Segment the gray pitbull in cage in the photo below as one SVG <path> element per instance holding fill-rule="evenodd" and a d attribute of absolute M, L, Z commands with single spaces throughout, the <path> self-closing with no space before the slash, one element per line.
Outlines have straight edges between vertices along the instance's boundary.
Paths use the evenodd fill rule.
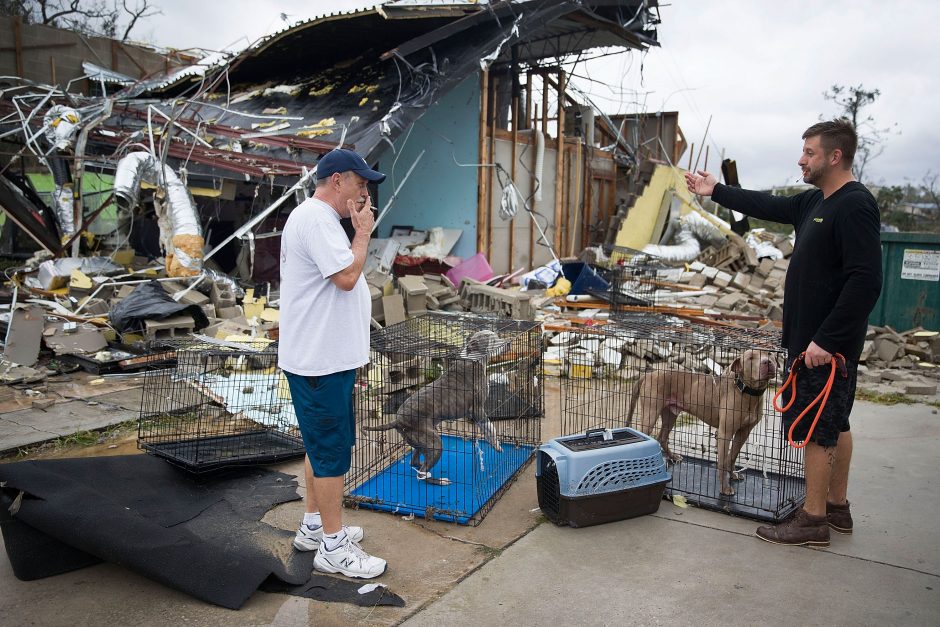
<path fill-rule="evenodd" d="M 670 451 L 668 441 L 678 415 L 685 411 L 717 430 L 718 460 L 721 494 L 730 496 L 735 493 L 730 483 L 744 478 L 734 471 L 736 460 L 751 431 L 761 421 L 763 414 L 763 395 L 776 372 L 776 364 L 771 358 L 757 350 L 746 350 L 719 377 L 686 371 L 655 371 L 646 374 L 639 379 L 634 389 L 626 425 L 631 425 L 635 409 L 639 415 L 637 429 L 651 436 L 658 417 L 660 421 L 658 440 L 666 456 L 674 462 L 682 461 L 680 456 Z"/>
<path fill-rule="evenodd" d="M 484 330 L 474 333 L 468 340 L 458 358 L 452 359 L 441 376 L 431 383 L 419 389 L 404 401 L 398 409 L 394 421 L 378 426 L 362 426 L 365 431 L 382 431 L 396 429 L 413 449 L 411 465 L 417 472 L 419 480 L 424 480 L 437 485 L 447 485 L 451 482 L 445 478 L 433 478 L 430 471 L 442 455 L 443 443 L 439 430 L 440 422 L 467 417 L 481 430 L 485 439 L 498 451 L 502 451 L 493 425 L 485 414 L 484 405 L 487 397 L 488 383 L 486 368 L 488 360 L 506 350 L 510 343 L 492 331 Z"/>

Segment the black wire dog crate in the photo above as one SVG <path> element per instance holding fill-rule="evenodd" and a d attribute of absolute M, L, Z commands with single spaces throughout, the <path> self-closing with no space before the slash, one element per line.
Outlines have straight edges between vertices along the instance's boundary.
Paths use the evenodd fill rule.
<path fill-rule="evenodd" d="M 623 258 L 612 268 L 609 296 L 612 315 L 618 316 L 630 307 L 644 307 L 660 305 L 666 302 L 672 302 L 673 291 L 665 288 L 667 280 L 673 272 L 681 272 L 681 269 L 671 268 L 658 260 L 642 254 L 637 254 L 629 258 Z"/>
<path fill-rule="evenodd" d="M 479 524 L 541 444 L 541 421 L 543 414 L 542 351 L 540 326 L 535 322 L 469 315 L 429 313 L 372 333 L 370 365 L 361 370 L 355 394 L 357 440 L 346 482 L 346 500 L 348 505 L 473 525 Z"/>
<path fill-rule="evenodd" d="M 190 340 L 182 340 L 166 346 L 175 350 L 177 365 L 173 368 L 148 373 L 144 382 L 138 433 L 138 447 L 194 473 L 208 472 L 231 466 L 272 463 L 302 457 L 305 452 L 286 381 L 278 368 L 276 348 L 262 344 L 222 346 Z"/>
<path fill-rule="evenodd" d="M 780 413 L 773 409 L 772 401 L 786 357 L 778 332 L 694 323 L 662 314 L 624 314 L 622 318 L 565 345 L 566 376 L 562 382 L 562 434 L 569 435 L 595 428 L 618 428 L 630 426 L 658 439 L 671 466 L 672 479 L 666 490 L 668 496 L 680 495 L 695 505 L 762 520 L 781 521 L 801 505 L 806 496 L 801 451 L 788 446 Z"/>

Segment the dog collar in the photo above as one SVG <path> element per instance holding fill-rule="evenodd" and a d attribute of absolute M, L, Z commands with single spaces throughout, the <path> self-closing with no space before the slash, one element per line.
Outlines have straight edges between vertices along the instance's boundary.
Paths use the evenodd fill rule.
<path fill-rule="evenodd" d="M 742 377 L 737 373 L 735 376 L 735 385 L 740 392 L 746 394 L 757 397 L 762 395 L 766 389 L 766 387 L 761 389 L 753 388 L 749 386 L 744 382 Z"/>

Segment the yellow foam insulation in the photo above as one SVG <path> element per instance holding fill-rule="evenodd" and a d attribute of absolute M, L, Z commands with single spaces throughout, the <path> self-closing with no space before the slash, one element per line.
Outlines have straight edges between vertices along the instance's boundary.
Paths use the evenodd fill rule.
<path fill-rule="evenodd" d="M 272 108 L 267 108 L 263 109 L 262 114 L 267 115 L 286 115 L 287 111 L 286 107 L 282 107 Z"/>
<path fill-rule="evenodd" d="M 355 85 L 348 90 L 348 94 L 356 94 L 364 92 L 365 94 L 369 94 L 373 93 L 378 90 L 378 85 L 372 85 L 358 84 L 360 85 Z"/>
<path fill-rule="evenodd" d="M 308 138 L 328 135 L 332 133 L 332 127 L 335 126 L 336 122 L 335 118 L 331 117 L 322 119 L 315 124 L 302 127 L 297 134 L 298 136 Z"/>
<path fill-rule="evenodd" d="M 204 238 L 200 236 L 187 234 L 173 236 L 172 242 L 175 252 L 166 255 L 166 267 L 167 275 L 173 277 L 180 277 L 195 276 L 201 273 L 203 250 L 205 243 Z"/>
<path fill-rule="evenodd" d="M 86 275 L 79 270 L 75 269 L 71 273 L 69 284 L 69 288 L 74 289 L 92 289 L 93 285 L 92 280 Z"/>
<path fill-rule="evenodd" d="M 271 308 L 265 308 L 260 316 L 263 321 L 268 322 L 279 322 L 279 310 Z"/>
<path fill-rule="evenodd" d="M 657 165 L 649 182 L 645 187 L 642 194 L 630 209 L 617 234 L 615 245 L 640 250 L 649 243 L 658 244 L 661 233 L 655 232 L 664 225 L 670 208 L 670 203 L 665 201 L 667 192 L 681 201 L 680 213 L 684 215 L 693 210 L 692 197 L 685 183 L 683 170 L 664 165 Z"/>
<path fill-rule="evenodd" d="M 359 101 L 359 105 L 360 107 L 368 103 L 369 99 L 368 97 L 364 97 Z"/>
<path fill-rule="evenodd" d="M 319 89 L 309 89 L 308 95 L 317 97 L 326 95 L 332 92 L 335 86 L 331 84 Z"/>

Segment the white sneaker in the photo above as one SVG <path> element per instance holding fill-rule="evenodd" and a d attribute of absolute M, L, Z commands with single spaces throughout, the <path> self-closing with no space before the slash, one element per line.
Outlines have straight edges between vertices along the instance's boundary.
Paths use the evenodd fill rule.
<path fill-rule="evenodd" d="M 296 533 L 293 543 L 295 549 L 301 551 L 312 551 L 316 550 L 320 547 L 323 537 L 323 529 L 322 525 L 315 527 L 310 526 L 302 523 Z M 342 526 L 348 537 L 355 542 L 359 542 L 364 538 L 363 528 L 356 526 Z"/>
<path fill-rule="evenodd" d="M 314 559 L 314 569 L 325 573 L 339 573 L 350 577 L 370 579 L 378 576 L 385 572 L 387 565 L 385 560 L 368 554 L 356 543 L 348 537 L 332 551 L 328 551 L 324 548 L 318 551 Z"/>

